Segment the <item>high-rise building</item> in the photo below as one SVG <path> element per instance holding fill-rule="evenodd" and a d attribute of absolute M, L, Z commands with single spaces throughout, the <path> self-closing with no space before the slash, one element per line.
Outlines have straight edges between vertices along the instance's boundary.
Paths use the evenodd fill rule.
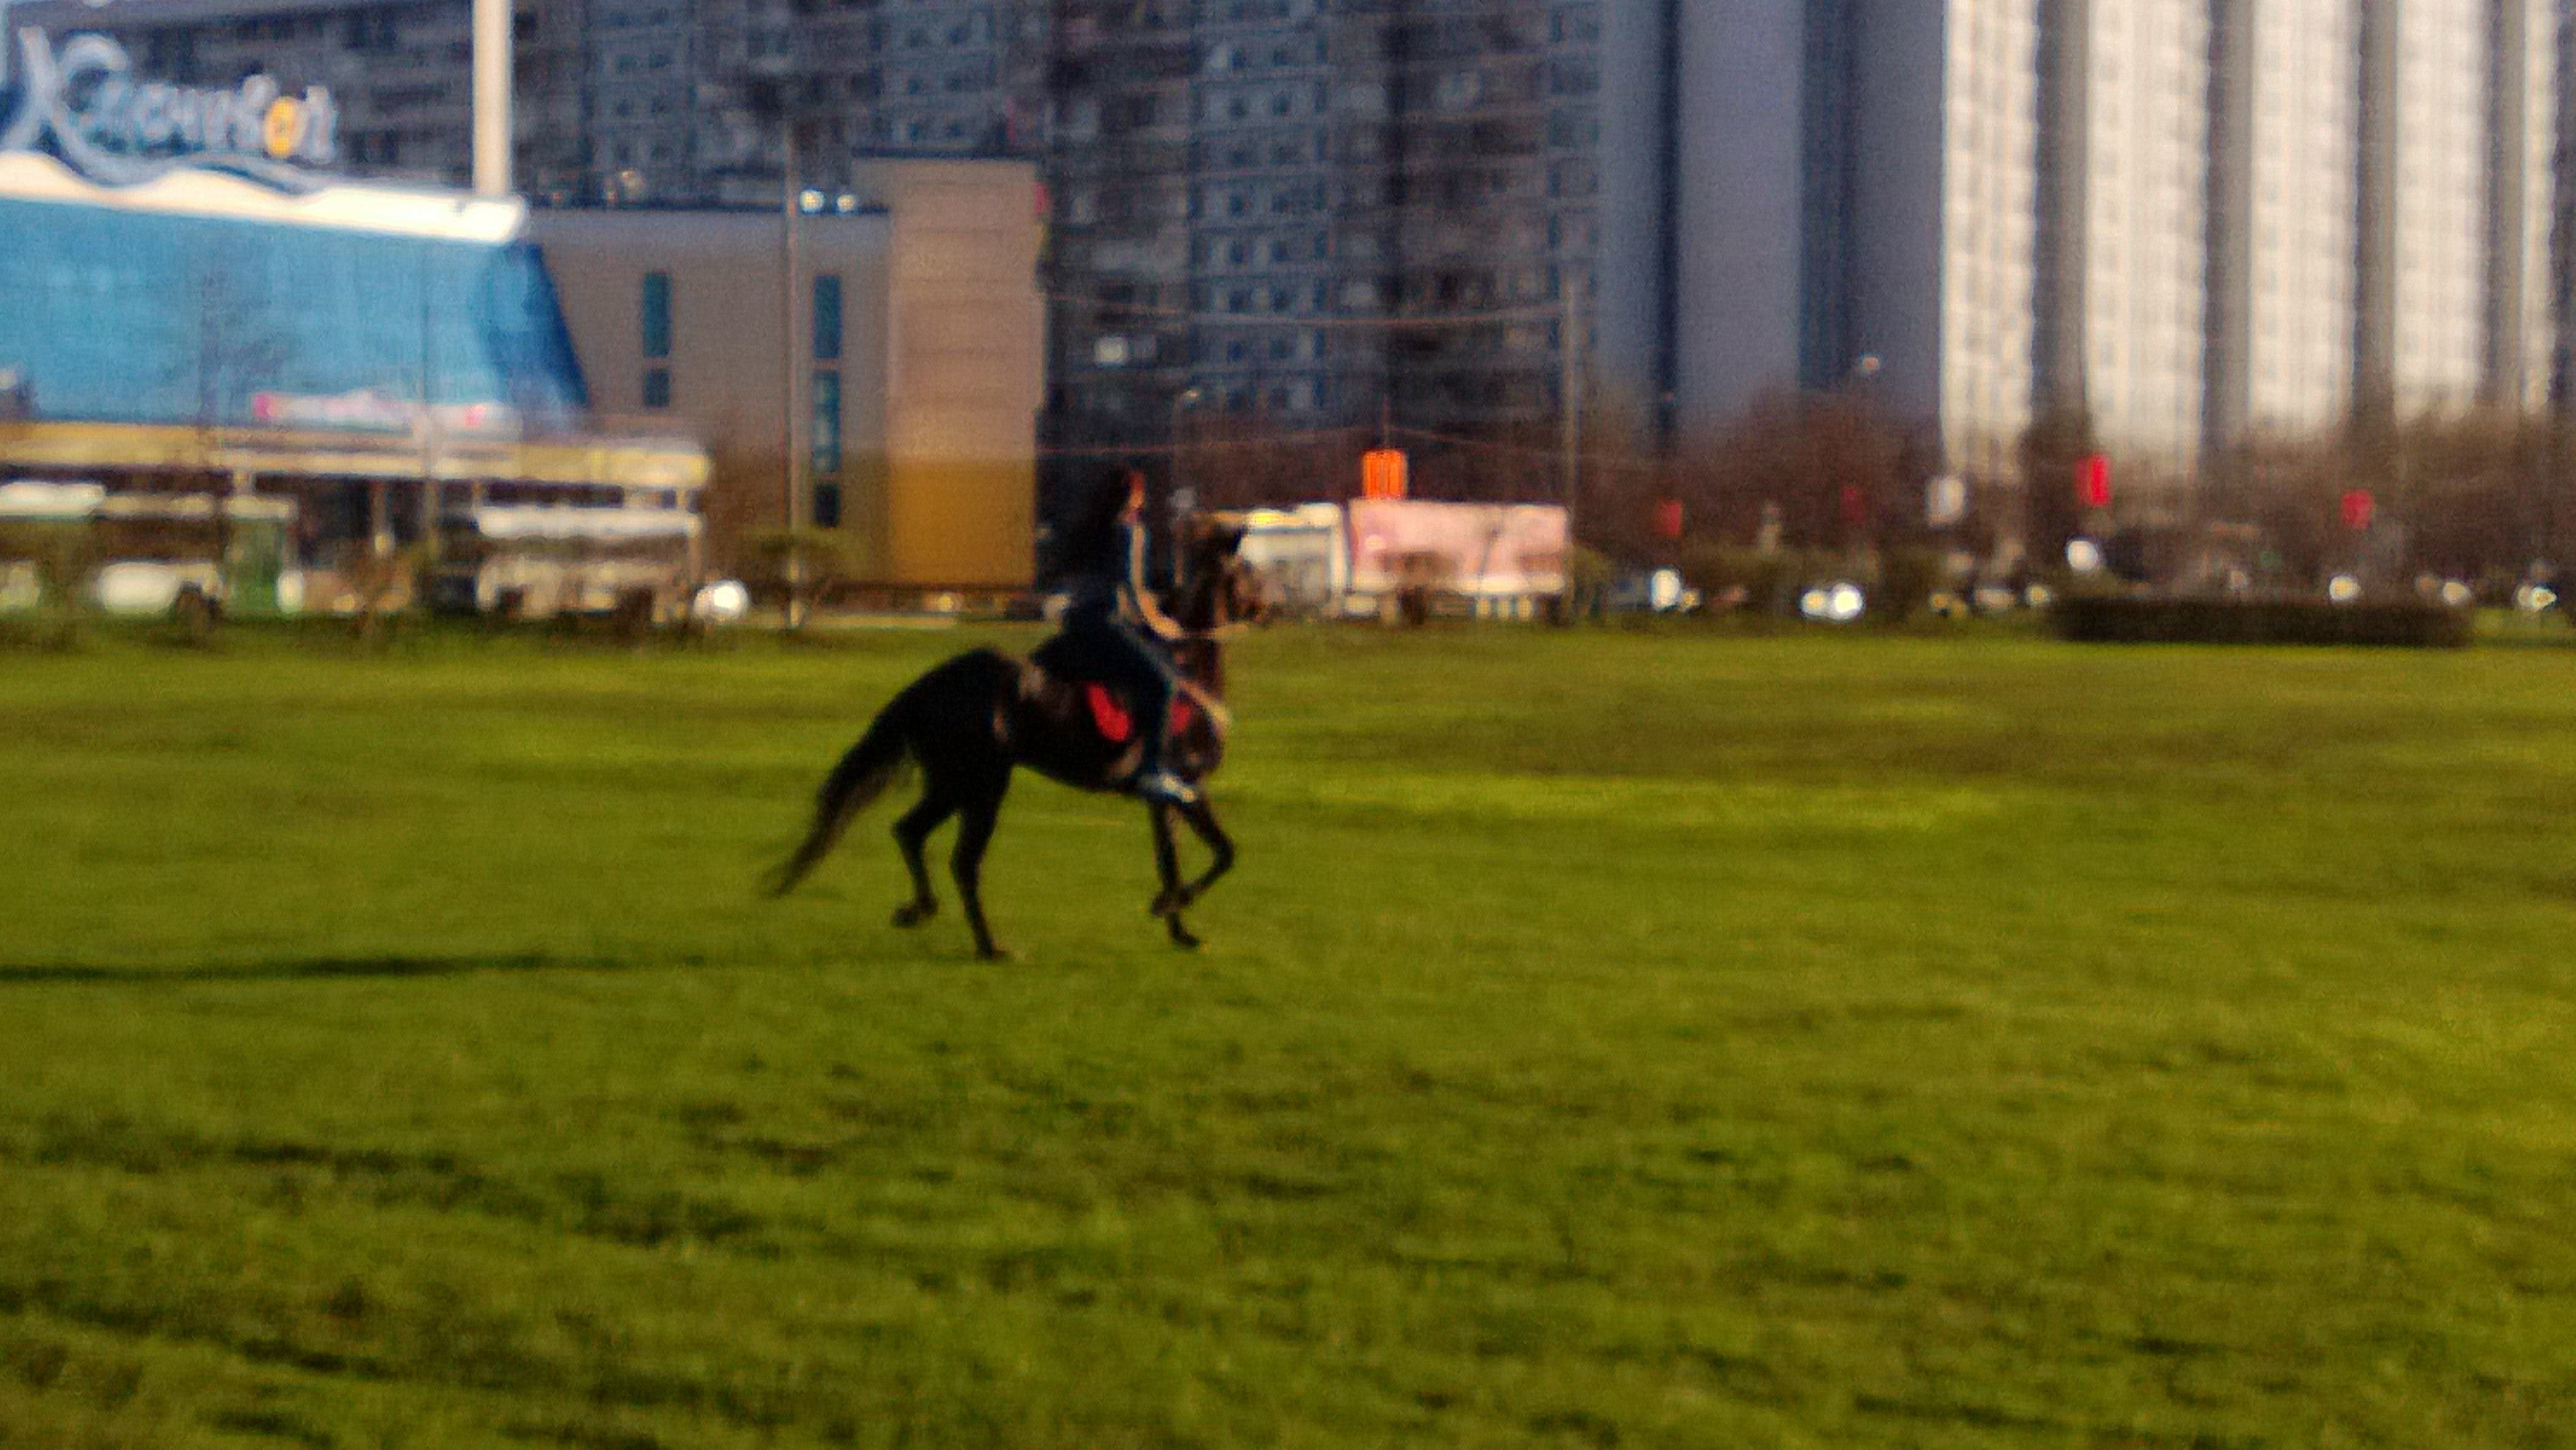
<path fill-rule="evenodd" d="M 1562 324 L 1568 291 L 1589 299 L 1602 145 L 1598 55 L 1605 0 L 1212 0 L 1198 4 L 1060 0 L 1054 14 L 1049 171 L 1054 183 L 1055 423 L 1063 443 L 1148 439 L 1179 423 L 1186 411 L 1259 415 L 1267 426 L 1292 430 L 1393 417 L 1424 430 L 1545 430 L 1559 414 L 1569 346 Z"/>
<path fill-rule="evenodd" d="M 2563 14 L 2550 0 L 1957 0 L 1909 6 L 1853 0 L 1773 0 L 1681 12 L 1681 101 L 1665 130 L 1677 160 L 1669 373 L 1686 426 L 1722 422 L 1767 386 L 1833 386 L 1865 357 L 1877 394 L 1905 415 L 1933 421 L 1951 468 L 1998 479 L 2014 474 L 2020 437 L 2051 412 L 2077 413 L 2130 477 L 2185 479 L 2252 436 L 2326 429 L 2478 404 L 2531 407 L 2546 397 L 2556 338 L 2549 278 Z M 1650 367 L 1651 351 L 1630 345 L 1624 360 Z"/>

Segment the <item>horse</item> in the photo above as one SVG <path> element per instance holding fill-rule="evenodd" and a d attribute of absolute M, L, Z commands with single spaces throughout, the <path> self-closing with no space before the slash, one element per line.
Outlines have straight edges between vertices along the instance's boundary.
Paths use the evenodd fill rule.
<path fill-rule="evenodd" d="M 1087 792 L 1119 792 L 1134 773 L 1143 749 L 1122 697 L 1088 669 L 1072 642 L 1059 635 L 1023 659 L 986 647 L 962 653 L 932 668 L 895 695 L 830 772 L 818 792 L 809 833 L 769 882 L 773 897 L 789 893 L 832 850 L 853 818 L 892 784 L 908 760 L 920 768 L 922 795 L 892 828 L 912 885 L 912 897 L 895 909 L 892 924 L 908 930 L 932 918 L 939 907 L 923 857 L 928 837 L 953 814 L 959 822 L 949 866 L 979 959 L 1001 959 L 980 899 L 980 868 L 1015 768 L 1025 768 Z M 1159 889 L 1149 908 L 1177 947 L 1199 947 L 1182 914 L 1234 865 L 1235 848 L 1208 803 L 1203 783 L 1221 765 L 1231 719 L 1225 707 L 1221 630 L 1237 621 L 1248 597 L 1248 575 L 1234 557 L 1245 530 L 1230 518 L 1195 519 L 1185 532 L 1183 576 L 1169 615 L 1185 631 L 1174 652 L 1184 688 L 1176 694 L 1166 762 L 1174 773 L 1200 790 L 1190 806 L 1150 803 Z M 1173 823 L 1177 814 L 1212 854 L 1200 876 L 1182 881 Z"/>

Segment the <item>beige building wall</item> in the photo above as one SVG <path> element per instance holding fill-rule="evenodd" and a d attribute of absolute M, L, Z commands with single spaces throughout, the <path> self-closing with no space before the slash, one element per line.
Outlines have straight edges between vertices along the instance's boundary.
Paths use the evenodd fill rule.
<path fill-rule="evenodd" d="M 1045 308 L 1036 283 L 1041 227 L 1034 170 L 1012 163 L 920 161 L 878 164 L 862 172 L 859 183 L 888 208 L 892 222 L 885 439 L 890 577 L 903 582 L 1026 584 L 1033 574 L 1035 543 L 1035 428 L 1043 394 Z"/>
<path fill-rule="evenodd" d="M 786 289 L 782 217 L 770 211 L 553 210 L 532 213 L 529 231 L 544 249 L 597 413 L 681 421 L 694 428 L 714 458 L 707 507 L 711 553 L 721 567 L 751 569 L 759 540 L 787 519 L 788 457 L 813 460 L 816 373 L 840 378 L 840 470 L 805 477 L 799 521 L 811 521 L 815 487 L 838 487 L 850 581 L 920 587 L 1024 587 L 1033 580 L 1036 485 L 1035 432 L 1044 360 L 1043 308 L 1037 289 L 1038 226 L 1033 169 L 1017 162 L 872 162 L 860 177 L 853 208 L 797 217 L 795 285 Z M 841 278 L 842 346 L 837 361 L 814 357 L 814 278 Z M 655 271 L 670 276 L 670 357 L 644 356 L 644 278 Z M 646 407 L 646 376 L 667 367 L 669 406 Z"/>

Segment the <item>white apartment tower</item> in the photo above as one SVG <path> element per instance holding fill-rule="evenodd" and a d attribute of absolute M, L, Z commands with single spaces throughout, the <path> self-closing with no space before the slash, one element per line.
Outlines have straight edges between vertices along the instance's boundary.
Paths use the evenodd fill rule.
<path fill-rule="evenodd" d="M 1741 0 L 1721 7 L 1679 6 L 1676 95 L 1732 86 L 1732 100 L 1682 101 L 1673 130 L 1670 389 L 1683 428 L 1718 425 L 1770 386 L 1842 387 L 1864 358 L 1883 400 L 1935 427 L 1951 468 L 2005 478 L 2034 419 L 2077 408 L 2129 479 L 2188 479 L 2240 442 L 2484 404 L 2535 408 L 2548 400 L 2557 339 L 2550 280 L 2562 17 L 2558 0 Z M 1605 317 L 1614 358 L 1645 355 Z M 1713 303 L 1696 294 L 1721 279 L 1739 300 Z M 1789 127 L 1721 123 L 1755 116 L 1796 118 Z"/>
<path fill-rule="evenodd" d="M 2085 90 L 2075 162 L 2085 170 L 2081 296 L 2085 386 L 2095 434 L 2107 449 L 2154 469 L 2190 469 L 2201 437 L 2208 292 L 2210 28 L 2207 0 L 2092 0 L 2088 41 L 2080 59 Z"/>
<path fill-rule="evenodd" d="M 2247 306 L 2241 412 L 2219 428 L 2298 436 L 2331 427 L 2348 411 L 2352 394 L 2356 283 L 2356 194 L 2359 135 L 2358 0 L 2308 0 L 2259 7 L 2243 39 L 2251 46 L 2248 69 L 2261 79 L 2247 108 L 2244 274 Z"/>
<path fill-rule="evenodd" d="M 1985 472 L 2008 468 L 2033 409 L 2039 198 L 2038 108 L 2040 103 L 2039 30 L 2034 10 L 2023 0 L 1964 0 L 1955 7 L 1945 46 L 1949 79 L 1942 102 L 1942 213 L 1947 233 L 1943 241 L 1940 316 L 1944 339 L 1938 375 L 1940 414 L 1948 426 L 1950 453 Z"/>

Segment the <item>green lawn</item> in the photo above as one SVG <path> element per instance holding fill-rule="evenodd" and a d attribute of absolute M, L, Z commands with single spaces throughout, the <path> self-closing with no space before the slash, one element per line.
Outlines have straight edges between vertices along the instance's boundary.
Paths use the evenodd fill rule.
<path fill-rule="evenodd" d="M 888 694 L 970 633 L 641 654 L 431 635 L 379 656 L 242 632 L 210 654 L 109 637 L 80 654 L 0 657 L 0 1444 L 454 1446 L 2395 1446 L 2576 1446 L 2576 650 L 2529 643 L 2457 653 L 2076 648 L 2033 639 L 1355 630 L 1257 635 L 1234 656 L 1240 735 L 1217 795 L 1245 859 L 1193 918 L 1209 949 L 1176 953 L 1148 920 L 1149 838 L 1137 810 L 1022 778 L 988 865 L 987 902 L 1018 963 L 976 965 L 954 912 L 909 935 L 886 924 L 901 891 L 882 806 L 796 898 L 757 900 L 754 879 L 795 838 L 814 781 Z"/>

